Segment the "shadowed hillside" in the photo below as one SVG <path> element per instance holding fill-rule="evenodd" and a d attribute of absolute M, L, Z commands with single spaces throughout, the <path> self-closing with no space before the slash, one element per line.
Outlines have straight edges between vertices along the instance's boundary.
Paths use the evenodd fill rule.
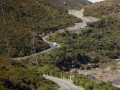
<path fill-rule="evenodd" d="M 49 1 L 58 5 L 68 7 L 78 7 L 90 4 L 92 3 L 87 0 L 46 0 Z"/>

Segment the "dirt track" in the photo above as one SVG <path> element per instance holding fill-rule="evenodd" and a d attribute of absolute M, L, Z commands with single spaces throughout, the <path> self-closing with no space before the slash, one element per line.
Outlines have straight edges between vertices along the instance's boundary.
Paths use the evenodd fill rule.
<path fill-rule="evenodd" d="M 81 29 L 86 28 L 87 24 L 87 22 L 93 22 L 98 20 L 98 19 L 91 17 L 84 17 L 83 12 L 84 14 L 84 9 L 83 9 L 79 11 L 75 10 L 68 10 L 69 12 L 69 14 L 81 19 L 83 21 L 79 23 L 75 23 L 75 25 L 71 27 L 66 28 L 71 32 L 79 32 Z"/>

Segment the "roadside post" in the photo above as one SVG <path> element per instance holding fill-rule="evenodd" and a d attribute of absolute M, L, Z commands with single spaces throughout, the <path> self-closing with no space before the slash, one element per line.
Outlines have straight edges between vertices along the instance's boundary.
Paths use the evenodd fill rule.
<path fill-rule="evenodd" d="M 74 81 L 74 74 L 71 74 L 70 77 L 70 82 Z"/>
<path fill-rule="evenodd" d="M 64 74 L 64 73 L 61 73 L 61 77 L 63 80 Z"/>

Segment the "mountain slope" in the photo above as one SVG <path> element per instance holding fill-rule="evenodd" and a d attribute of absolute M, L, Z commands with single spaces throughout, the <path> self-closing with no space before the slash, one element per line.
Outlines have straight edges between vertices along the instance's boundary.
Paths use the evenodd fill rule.
<path fill-rule="evenodd" d="M 92 3 L 87 0 L 46 0 L 48 1 L 56 4 L 61 6 L 70 7 L 78 7 L 90 4 Z"/>
<path fill-rule="evenodd" d="M 39 67 L 36 67 L 33 65 L 28 64 L 29 61 L 25 60 L 21 61 L 12 61 L 11 65 L 9 65 L 9 64 L 5 57 L 1 55 L 0 56 L 0 90 L 56 90 L 55 86 L 56 87 L 57 86 L 54 82 L 47 80 L 43 78 L 41 72 L 38 68 Z M 41 68 L 40 65 L 39 68 Z"/>
<path fill-rule="evenodd" d="M 7 52 L 6 35 L 8 36 L 8 42 L 9 46 L 10 56 L 15 57 L 28 55 L 32 53 L 33 53 L 34 50 L 33 50 L 31 42 L 32 40 L 30 39 L 34 37 L 33 36 L 32 34 L 34 33 L 35 39 L 35 43 L 36 51 L 38 52 L 48 48 L 47 44 L 43 42 L 44 41 L 37 39 L 39 38 L 38 35 L 43 33 L 44 32 L 54 31 L 59 29 L 60 28 L 64 28 L 68 26 L 73 25 L 74 22 L 81 21 L 72 16 L 69 16 L 66 9 L 49 3 L 44 0 L 25 0 L 27 1 L 21 0 L 18 1 L 14 0 L 4 0 L 1 7 L 3 6 L 5 16 L 5 20 L 6 24 L 4 29 L 4 27 L 2 17 L 2 12 L 0 12 L 0 21 L 1 19 L 0 26 L 0 39 L 1 37 L 0 44 L 0 53 L 4 53 L 5 54 Z M 31 53 L 29 52 L 32 51 Z"/>
<path fill-rule="evenodd" d="M 87 64 L 86 65 L 89 69 L 89 65 L 87 65 L 88 63 L 92 63 L 92 65 L 96 65 L 97 67 L 103 65 L 103 63 L 105 63 L 107 68 L 107 64 L 110 62 L 117 62 L 114 60 L 116 60 L 120 59 L 120 17 L 119 12 L 116 12 L 117 9 L 120 2 L 119 0 L 114 0 L 109 1 L 108 3 L 108 1 L 97 3 L 96 3 L 92 5 L 85 6 L 85 11 L 89 11 L 87 12 L 89 13 L 85 12 L 85 16 L 86 14 L 90 16 L 96 15 L 95 16 L 100 18 L 98 21 L 90 23 L 88 23 L 88 25 L 86 29 L 83 29 L 79 35 L 74 34 L 67 31 L 63 33 L 57 35 L 52 38 L 48 39 L 51 40 L 53 40 L 53 42 L 57 41 L 58 42 L 61 44 L 62 48 L 60 48 L 59 52 L 55 51 L 57 52 L 56 56 L 54 53 L 52 57 L 54 57 L 57 62 L 58 67 L 63 69 L 78 68 L 83 66 L 81 65 Z M 112 9 L 110 13 L 109 11 L 109 8 L 113 8 L 115 9 Z M 106 12 L 106 14 L 100 14 L 104 12 Z M 115 13 L 111 15 L 111 12 L 114 12 Z M 98 6 L 99 5 L 101 6 Z M 52 59 L 53 61 L 53 58 Z"/>
<path fill-rule="evenodd" d="M 106 15 L 114 15 L 115 13 L 119 13 L 120 11 L 120 0 L 107 0 L 105 1 L 96 3 L 86 6 L 85 7 L 84 15 L 87 16 L 101 17 L 105 16 Z"/>
<path fill-rule="evenodd" d="M 105 57 L 103 56 L 106 56 L 110 58 L 111 59 L 115 59 L 120 58 L 120 25 L 119 27 L 120 19 L 120 14 L 119 16 L 120 10 L 120 0 L 108 0 L 101 2 L 86 6 L 85 5 L 85 10 L 84 15 L 87 16 L 92 16 L 99 17 L 100 19 L 99 21 L 92 23 L 88 23 L 88 29 L 84 31 L 83 30 L 83 34 L 86 38 L 85 37 L 86 41 L 87 41 L 91 42 L 91 46 L 86 47 L 91 49 L 93 48 L 93 52 L 94 50 L 95 52 L 100 54 L 104 61 L 105 61 Z M 90 40 L 93 40 L 94 42 L 93 44 Z M 92 47 L 93 46 L 95 47 Z"/>

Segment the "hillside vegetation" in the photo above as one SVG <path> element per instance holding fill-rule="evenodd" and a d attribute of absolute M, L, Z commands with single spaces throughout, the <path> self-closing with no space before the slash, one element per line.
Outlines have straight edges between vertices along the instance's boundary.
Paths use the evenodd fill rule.
<path fill-rule="evenodd" d="M 94 23 L 88 23 L 88 29 L 86 30 L 85 31 L 84 35 L 90 38 L 94 38 L 95 41 L 92 44 L 94 43 L 94 48 L 97 48 L 96 51 L 99 51 L 97 52 L 102 53 L 103 56 L 106 55 L 110 58 L 111 58 L 115 59 L 120 57 L 120 25 L 119 27 L 120 21 L 120 14 L 119 16 L 120 8 L 120 1 L 118 0 L 107 0 L 105 1 L 91 5 L 85 7 L 85 13 L 83 13 L 87 16 L 93 16 L 101 18 L 102 19 Z M 99 50 L 98 50 L 97 46 L 98 48 L 99 46 Z M 95 42 L 96 40 L 96 44 Z"/>
<path fill-rule="evenodd" d="M 3 6 L 3 9 L 5 17 L 5 26 L 4 28 L 3 18 L 3 14 L 1 10 L 0 12 L 0 21 L 1 19 L 0 26 L 0 53 L 3 54 L 3 53 L 6 54 L 8 48 L 9 48 L 10 54 L 11 57 L 15 57 L 29 55 L 33 53 L 34 53 L 33 46 L 31 43 L 33 40 L 34 38 L 35 40 L 36 53 L 37 52 L 47 49 L 49 46 L 41 40 L 40 41 L 38 35 L 43 33 L 44 32 L 48 32 L 57 30 L 60 28 L 64 28 L 66 27 L 74 24 L 74 22 L 76 22 L 81 21 L 72 16 L 69 16 L 66 9 L 49 3 L 44 0 L 25 0 L 27 1 L 21 0 L 18 1 L 14 0 L 3 0 L 2 3 L 2 7 L 0 3 L 0 8 L 2 9 Z"/>
<path fill-rule="evenodd" d="M 118 12 L 113 13 L 115 14 L 110 15 L 110 13 L 104 15 L 99 14 L 105 11 L 101 9 L 101 8 L 106 7 L 109 3 L 108 4 L 106 3 L 108 1 L 97 3 L 96 3 L 92 5 L 85 7 L 85 10 L 89 12 L 88 13 L 95 13 L 96 17 L 97 17 L 100 15 L 101 15 L 99 20 L 95 22 L 90 23 L 86 23 L 88 24 L 87 28 L 82 30 L 79 35 L 73 33 L 69 33 L 67 30 L 63 33 L 60 33 L 53 37 L 50 37 L 49 40 L 51 40 L 54 42 L 58 42 L 60 43 L 62 47 L 60 50 L 56 51 L 57 54 L 54 54 L 50 55 L 52 59 L 56 60 L 58 62 L 55 62 L 58 67 L 65 70 L 69 70 L 72 68 L 80 68 L 78 67 L 84 68 L 84 66 L 85 64 L 87 68 L 88 66 L 89 68 L 88 63 L 93 63 L 91 64 L 96 66 L 94 67 L 98 67 L 103 64 L 101 63 L 106 63 L 120 58 L 120 20 L 120 16 Z M 92 8 L 97 4 L 101 5 L 101 7 L 94 12 L 94 9 L 89 9 Z M 114 8 L 115 6 L 113 5 L 110 7 Z M 120 1 L 116 0 L 114 1 L 118 2 Z M 107 9 L 106 12 L 109 12 Z M 112 3 L 112 1 L 109 2 Z M 113 11 L 115 10 L 113 9 L 112 9 Z M 102 4 L 105 3 L 107 4 Z M 88 11 L 91 10 L 90 12 Z M 97 8 L 97 6 L 95 7 Z M 118 3 L 117 4 L 118 6 Z M 92 17 L 92 14 L 91 15 Z M 55 58 L 52 58 L 53 57 Z"/>
<path fill-rule="evenodd" d="M 49 53 L 42 53 L 37 56 L 38 64 L 36 65 L 33 63 L 29 64 L 30 60 L 16 61 L 9 61 L 2 55 L 0 55 L 0 90 L 54 90 L 57 86 L 53 82 L 44 79 L 42 75 L 45 74 L 61 77 L 61 71 L 68 71 L 72 68 L 85 69 L 90 69 L 89 62 L 93 68 L 100 67 L 104 62 L 107 67 L 107 63 L 116 59 L 120 58 L 120 27 L 119 25 L 120 21 L 120 17 L 119 13 L 115 11 L 115 8 L 110 12 L 106 9 L 107 14 L 100 14 L 105 12 L 101 7 L 105 7 L 105 3 L 108 9 L 109 7 L 106 2 L 96 3 L 85 7 L 85 15 L 95 16 L 101 19 L 96 22 L 88 23 L 88 27 L 79 33 L 81 34 L 71 33 L 67 30 L 64 32 L 56 34 L 52 36 L 49 36 L 48 40 L 53 42 L 60 43 L 61 47 L 52 51 Z M 28 55 L 32 53 L 33 47 L 31 43 L 31 37 L 33 38 L 35 39 L 35 44 L 37 52 L 49 48 L 43 41 L 39 39 L 38 35 L 44 32 L 54 31 L 60 28 L 63 28 L 70 25 L 73 25 L 74 22 L 78 22 L 79 20 L 71 16 L 69 16 L 66 9 L 51 4 L 43 0 L 30 0 L 24 1 L 22 0 L 16 1 L 4 0 L 3 4 L 5 12 L 5 19 L 6 23 L 4 28 L 2 23 L 4 22 L 0 22 L 0 54 L 6 54 L 7 50 L 7 37 L 9 46 L 10 54 L 12 57 L 23 56 Z M 113 88 L 110 83 L 106 84 L 102 83 L 103 84 L 96 84 L 83 77 L 75 76 L 75 80 L 74 83 L 78 85 L 82 85 L 86 89 L 93 89 L 100 90 L 105 89 L 116 90 L 118 89 Z M 114 4 L 110 1 L 109 3 L 111 3 L 110 8 L 114 8 Z M 0 17 L 1 21 L 2 21 L 2 13 L 0 13 Z M 118 6 L 119 1 L 115 0 Z M 94 5 L 96 5 L 97 10 L 96 11 Z M 115 13 L 111 15 L 113 11 Z M 100 4 L 101 6 L 97 8 Z M 89 14 L 86 13 L 87 10 Z M 31 59 L 34 61 L 34 58 Z"/>
<path fill-rule="evenodd" d="M 86 90 L 120 90 L 120 88 L 115 88 L 117 87 L 112 86 L 111 82 L 108 81 L 107 83 L 101 82 L 103 83 L 96 83 L 92 81 L 85 76 L 81 76 L 83 75 L 79 76 L 81 75 L 75 75 L 75 78 L 74 83 L 77 85 L 81 86 Z"/>
<path fill-rule="evenodd" d="M 92 4 L 84 7 L 85 11 L 84 10 L 84 15 L 87 16 L 100 17 L 102 17 L 106 15 L 113 15 L 120 12 L 120 0 L 105 0 L 105 1 L 98 3 L 100 2 Z"/>
<path fill-rule="evenodd" d="M 105 17 L 98 21 L 94 23 L 88 23 L 88 29 L 86 29 L 86 30 L 82 32 L 83 36 L 81 36 L 85 38 L 85 41 L 89 41 L 85 43 L 88 44 L 86 43 L 90 42 L 90 46 L 89 44 L 86 48 L 89 48 L 90 51 L 95 51 L 97 53 L 101 54 L 101 56 L 106 56 L 113 59 L 116 59 L 120 57 L 120 29 L 119 25 L 120 21 L 120 16 L 118 14 L 114 15 Z"/>
<path fill-rule="evenodd" d="M 87 0 L 46 0 L 52 3 L 54 3 L 60 6 L 69 7 L 79 7 L 84 6 L 90 4 L 91 4 L 91 2 Z"/>
<path fill-rule="evenodd" d="M 29 65 L 28 62 L 29 61 L 12 61 L 10 66 L 7 60 L 4 56 L 0 55 L 0 90 L 57 90 L 54 88 L 58 86 L 53 82 L 45 79 L 44 79 L 42 75 L 40 69 L 39 71 L 38 67 L 41 68 L 41 66 L 37 66 L 39 67 L 33 65 Z"/>

